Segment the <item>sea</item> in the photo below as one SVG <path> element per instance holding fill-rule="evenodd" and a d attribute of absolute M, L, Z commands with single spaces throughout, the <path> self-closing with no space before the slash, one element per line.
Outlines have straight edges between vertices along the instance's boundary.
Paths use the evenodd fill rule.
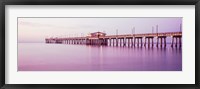
<path fill-rule="evenodd" d="M 121 46 L 115 47 L 117 46 L 101 46 L 97 45 L 63 44 L 56 44 L 36 43 L 18 43 L 18 71 L 182 71 L 182 48 L 169 47 L 171 46 L 168 43 L 166 48 L 162 47 L 158 47 L 158 49 L 154 44 L 154 47 L 132 47 L 124 46 L 126 47 Z"/>

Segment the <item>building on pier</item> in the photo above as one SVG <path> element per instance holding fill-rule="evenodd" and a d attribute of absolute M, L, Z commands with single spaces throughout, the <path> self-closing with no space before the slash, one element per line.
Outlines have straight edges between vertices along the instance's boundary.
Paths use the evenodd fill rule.
<path fill-rule="evenodd" d="M 87 37 L 97 37 L 97 38 L 106 36 L 106 33 L 100 32 L 95 32 L 93 33 L 89 33 Z"/>
<path fill-rule="evenodd" d="M 89 33 L 87 37 L 86 44 L 87 45 L 107 45 L 107 39 L 101 38 L 106 36 L 106 33 L 100 32 L 95 32 L 93 33 Z"/>

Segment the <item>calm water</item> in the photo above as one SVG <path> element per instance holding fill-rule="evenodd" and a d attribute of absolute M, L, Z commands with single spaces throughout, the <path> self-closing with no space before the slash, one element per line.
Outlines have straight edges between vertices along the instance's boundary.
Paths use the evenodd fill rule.
<path fill-rule="evenodd" d="M 143 47 L 141 48 L 135 47 L 135 48 L 127 47 L 123 47 L 101 46 L 93 46 L 79 45 L 57 44 L 34 43 L 19 43 L 18 46 L 18 71 L 181 71 L 182 69 L 182 50 L 179 48 L 172 48 L 167 45 L 167 48 L 147 48 Z"/>

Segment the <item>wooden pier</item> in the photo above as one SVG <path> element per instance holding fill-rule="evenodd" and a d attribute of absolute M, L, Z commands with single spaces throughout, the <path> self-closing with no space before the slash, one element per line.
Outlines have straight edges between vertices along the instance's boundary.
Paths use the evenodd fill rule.
<path fill-rule="evenodd" d="M 109 36 L 99 34 L 96 36 L 77 37 L 57 38 L 59 37 L 53 38 L 47 38 L 45 39 L 46 43 L 50 43 L 65 44 L 74 44 L 91 45 L 101 45 L 116 46 L 120 46 L 137 47 L 154 47 L 154 39 L 156 39 L 156 47 L 166 47 L 167 41 L 166 43 L 166 38 L 169 37 L 171 38 L 171 47 L 181 47 L 181 44 L 182 32 L 166 32 L 162 33 L 152 33 L 138 34 L 134 34 L 116 35 L 107 35 Z M 98 33 L 100 33 L 99 31 Z"/>

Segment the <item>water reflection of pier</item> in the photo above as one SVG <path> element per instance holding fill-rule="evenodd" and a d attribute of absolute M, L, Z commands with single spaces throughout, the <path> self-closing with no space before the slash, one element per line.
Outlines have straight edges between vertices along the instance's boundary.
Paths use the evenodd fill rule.
<path fill-rule="evenodd" d="M 94 32 L 96 33 L 91 33 L 91 35 L 90 36 L 82 37 L 75 37 L 57 38 L 47 38 L 45 39 L 46 43 L 51 43 L 68 44 L 77 44 L 94 45 L 101 45 L 124 46 L 142 47 L 143 46 L 153 47 L 154 45 L 154 40 L 156 37 L 156 47 L 166 47 L 167 41 L 166 43 L 166 38 L 169 37 L 171 38 L 171 47 L 181 47 L 181 44 L 182 32 L 172 32 L 154 33 L 137 34 L 133 34 L 117 35 L 107 35 L 106 37 L 106 34 L 101 32 Z"/>

